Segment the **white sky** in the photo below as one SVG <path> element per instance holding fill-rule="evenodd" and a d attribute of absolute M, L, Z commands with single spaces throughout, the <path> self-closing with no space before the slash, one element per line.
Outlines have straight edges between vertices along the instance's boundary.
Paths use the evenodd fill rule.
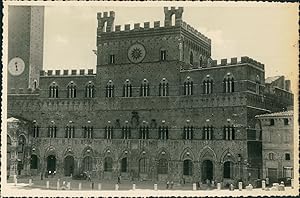
<path fill-rule="evenodd" d="M 297 4 L 276 4 L 272 3 L 265 6 L 257 6 L 239 7 L 211 7 L 207 6 L 197 7 L 184 7 L 183 20 L 208 37 L 212 39 L 212 58 L 216 59 L 246 56 L 250 57 L 265 64 L 266 76 L 284 75 L 291 79 L 293 73 L 298 76 L 298 9 Z M 67 7 L 47 6 L 45 9 L 45 23 L 44 64 L 44 69 L 63 69 L 96 68 L 96 56 L 92 51 L 96 46 L 97 12 L 109 11 L 111 10 L 115 11 L 115 25 L 123 25 L 129 23 L 133 25 L 133 23 L 142 23 L 146 21 L 150 21 L 153 27 L 153 21 L 159 21 L 163 24 L 164 16 L 163 7 L 127 7 L 122 4 L 114 4 L 114 7 Z"/>

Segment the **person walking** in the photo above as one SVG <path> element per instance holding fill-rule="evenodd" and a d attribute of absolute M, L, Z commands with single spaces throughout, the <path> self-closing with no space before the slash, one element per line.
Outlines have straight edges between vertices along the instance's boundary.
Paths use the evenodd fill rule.
<path fill-rule="evenodd" d="M 122 183 L 121 182 L 121 179 L 119 175 L 117 178 L 118 180 L 118 184 Z"/>
<path fill-rule="evenodd" d="M 166 185 L 166 189 L 169 189 L 169 181 L 167 181 Z"/>
<path fill-rule="evenodd" d="M 170 188 L 173 189 L 174 182 L 172 180 L 171 183 Z"/>

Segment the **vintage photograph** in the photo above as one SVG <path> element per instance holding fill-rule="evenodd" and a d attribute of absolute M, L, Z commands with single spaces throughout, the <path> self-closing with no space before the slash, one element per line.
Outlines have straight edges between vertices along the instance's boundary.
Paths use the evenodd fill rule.
<path fill-rule="evenodd" d="M 185 3 L 133 3 L 115 2 L 110 4 L 103 2 L 4 2 L 3 33 L 2 125 L 1 190 L 4 196 L 32 195 L 39 196 L 144 196 L 159 195 L 202 196 L 297 195 L 299 190 L 298 96 L 298 4 L 213 2 Z"/>

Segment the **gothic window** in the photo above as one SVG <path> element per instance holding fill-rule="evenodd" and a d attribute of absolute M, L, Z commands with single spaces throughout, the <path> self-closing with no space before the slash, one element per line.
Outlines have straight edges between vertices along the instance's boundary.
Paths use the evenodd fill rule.
<path fill-rule="evenodd" d="M 111 126 L 106 126 L 105 129 L 105 138 L 108 139 L 113 139 L 113 127 Z"/>
<path fill-rule="evenodd" d="M 144 124 L 141 126 L 140 127 L 140 139 L 148 139 L 149 137 L 149 126 Z"/>
<path fill-rule="evenodd" d="M 159 159 L 158 164 L 158 174 L 168 174 L 168 163 L 167 159 L 163 158 L 161 159 Z"/>
<path fill-rule="evenodd" d="M 224 126 L 223 131 L 223 139 L 226 140 L 234 140 L 235 138 L 235 128 L 232 126 Z"/>
<path fill-rule="evenodd" d="M 190 126 L 189 124 L 185 126 L 184 125 L 183 132 L 185 141 L 186 140 L 192 140 L 193 138 L 193 126 Z"/>
<path fill-rule="evenodd" d="M 110 97 L 108 98 L 113 97 L 114 97 L 114 85 L 112 81 L 113 80 L 109 80 L 106 86 L 106 97 Z"/>
<path fill-rule="evenodd" d="M 268 156 L 269 161 L 270 160 L 274 160 L 274 153 L 269 153 Z"/>
<path fill-rule="evenodd" d="M 104 171 L 108 172 L 112 172 L 112 167 L 113 161 L 111 157 L 106 157 L 104 161 Z"/>
<path fill-rule="evenodd" d="M 212 140 L 213 139 L 212 134 L 213 136 L 213 127 L 211 126 L 207 126 L 203 127 L 203 139 L 206 140 Z"/>
<path fill-rule="evenodd" d="M 49 87 L 49 98 L 58 98 L 58 86 L 54 81 Z"/>
<path fill-rule="evenodd" d="M 149 88 L 149 83 L 147 79 L 144 79 L 142 82 L 140 89 L 140 96 L 144 97 L 149 96 L 149 90 L 150 86 Z"/>
<path fill-rule="evenodd" d="M 93 138 L 93 127 L 91 126 L 84 126 L 83 129 L 84 135 L 83 133 L 84 138 L 91 139 Z"/>
<path fill-rule="evenodd" d="M 129 79 L 127 79 L 124 84 L 123 87 L 123 97 L 132 97 L 132 87 L 131 83 Z"/>
<path fill-rule="evenodd" d="M 126 122 L 125 126 L 122 127 L 122 138 L 125 139 L 130 139 L 131 137 L 131 128 Z"/>
<path fill-rule="evenodd" d="M 162 126 L 159 126 L 158 129 L 159 135 L 159 139 L 161 139 L 165 140 L 169 138 L 168 135 L 168 126 L 165 126 L 163 122 Z"/>
<path fill-rule="evenodd" d="M 88 98 L 93 98 L 94 96 L 95 89 L 94 84 L 90 81 L 89 81 L 85 88 L 85 97 Z"/>
<path fill-rule="evenodd" d="M 23 153 L 25 148 L 26 143 L 26 139 L 25 139 L 24 135 L 20 135 L 22 136 L 19 136 L 18 141 L 18 151 L 19 153 Z"/>
<path fill-rule="evenodd" d="M 184 82 L 184 95 L 193 95 L 193 83 L 192 79 L 188 76 Z"/>
<path fill-rule="evenodd" d="M 188 176 L 192 176 L 193 162 L 189 159 L 187 159 L 183 161 L 183 175 Z"/>
<path fill-rule="evenodd" d="M 51 124 L 51 125 L 48 126 L 48 137 L 51 138 L 56 138 L 57 128 L 54 123 L 53 121 Z"/>
<path fill-rule="evenodd" d="M 160 83 L 159 86 L 159 96 L 168 96 L 169 94 L 169 86 L 168 81 L 164 78 L 163 78 Z"/>
<path fill-rule="evenodd" d="M 37 80 L 34 80 L 34 90 L 37 89 Z"/>
<path fill-rule="evenodd" d="M 149 169 L 148 171 L 149 167 L 149 160 L 146 158 L 141 158 L 139 161 L 139 172 L 142 173 L 148 173 Z"/>
<path fill-rule="evenodd" d="M 208 74 L 206 78 L 203 82 L 203 93 L 206 94 L 211 94 L 213 89 L 213 81 Z"/>
<path fill-rule="evenodd" d="M 76 84 L 72 81 L 68 84 L 67 89 L 67 98 L 76 98 Z"/>
<path fill-rule="evenodd" d="M 193 58 L 193 52 L 191 50 L 190 55 L 190 63 L 192 66 L 194 61 Z"/>
<path fill-rule="evenodd" d="M 226 93 L 230 93 L 234 92 L 234 79 L 232 75 L 233 74 L 227 73 L 227 75 L 224 79 L 223 81 L 224 91 Z"/>
<path fill-rule="evenodd" d="M 75 128 L 71 120 L 67 126 L 66 125 L 65 132 L 65 138 L 74 138 L 75 136 Z"/>
<path fill-rule="evenodd" d="M 115 56 L 116 55 L 112 54 L 110 55 L 109 56 L 109 64 L 114 64 L 115 62 Z"/>
<path fill-rule="evenodd" d="M 161 61 L 165 61 L 166 59 L 166 50 L 165 49 L 161 49 L 160 52 L 160 59 Z"/>
<path fill-rule="evenodd" d="M 33 138 L 35 138 L 39 137 L 39 129 L 40 127 L 35 123 L 33 126 L 32 131 L 33 129 L 32 134 Z"/>

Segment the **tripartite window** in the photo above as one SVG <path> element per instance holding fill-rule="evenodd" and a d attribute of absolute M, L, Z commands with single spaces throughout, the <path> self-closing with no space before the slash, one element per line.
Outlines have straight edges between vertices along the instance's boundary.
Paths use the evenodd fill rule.
<path fill-rule="evenodd" d="M 112 81 L 113 80 L 109 80 L 106 86 L 106 97 L 114 97 L 114 85 Z"/>
<path fill-rule="evenodd" d="M 68 84 L 67 89 L 67 98 L 76 98 L 76 84 L 72 81 Z"/>
<path fill-rule="evenodd" d="M 69 124 L 66 126 L 65 131 L 65 138 L 74 138 L 75 136 L 75 128 L 72 121 L 69 121 Z"/>
<path fill-rule="evenodd" d="M 159 96 L 168 96 L 169 94 L 169 86 L 168 81 L 164 78 L 163 78 L 160 83 L 159 86 Z"/>
<path fill-rule="evenodd" d="M 90 81 L 89 81 L 85 88 L 85 97 L 88 98 L 93 98 L 94 96 L 95 89 L 94 84 Z"/>
<path fill-rule="evenodd" d="M 149 137 L 149 127 L 144 121 L 142 126 L 140 126 L 140 139 L 148 139 Z"/>
<path fill-rule="evenodd" d="M 124 81 L 123 90 L 123 97 L 132 97 L 132 87 L 131 83 L 129 79 L 126 79 L 125 83 Z"/>
<path fill-rule="evenodd" d="M 84 134 L 83 133 L 84 138 L 92 139 L 93 137 L 93 126 L 84 126 L 83 128 L 83 132 Z"/>
<path fill-rule="evenodd" d="M 234 79 L 231 73 L 227 73 L 227 75 L 224 79 L 223 81 L 224 91 L 225 93 L 229 93 L 234 92 Z"/>
<path fill-rule="evenodd" d="M 184 95 L 193 95 L 193 83 L 192 79 L 188 76 L 184 82 Z"/>
<path fill-rule="evenodd" d="M 130 139 L 131 137 L 131 128 L 128 124 L 128 121 L 126 121 L 125 124 L 126 125 L 122 127 L 122 138 L 125 139 Z"/>
<path fill-rule="evenodd" d="M 211 94 L 213 89 L 213 81 L 209 76 L 208 74 L 206 78 L 203 82 L 203 93 L 206 94 Z"/>
<path fill-rule="evenodd" d="M 113 127 L 111 126 L 106 126 L 105 129 L 105 138 L 108 139 L 113 139 Z"/>
<path fill-rule="evenodd" d="M 158 127 L 159 139 L 165 139 L 165 140 L 169 138 L 168 131 L 168 126 L 165 126 L 165 122 L 163 121 L 162 125 Z"/>
<path fill-rule="evenodd" d="M 193 129 L 194 131 L 193 126 L 190 126 L 189 124 L 186 126 L 184 126 L 183 131 L 184 135 L 184 139 L 188 140 L 192 140 L 193 138 Z M 189 123 L 189 122 L 190 121 L 186 122 Z"/>
<path fill-rule="evenodd" d="M 211 126 L 207 126 L 203 127 L 203 139 L 205 140 L 209 140 L 213 139 L 213 127 Z"/>
<path fill-rule="evenodd" d="M 49 98 L 58 98 L 58 86 L 54 81 L 49 87 Z"/>
<path fill-rule="evenodd" d="M 223 139 L 226 140 L 234 140 L 235 138 L 235 128 L 232 126 L 224 126 L 223 131 Z"/>
<path fill-rule="evenodd" d="M 146 79 L 145 78 L 142 82 L 140 89 L 140 96 L 144 97 L 149 96 L 149 89 L 150 89 L 148 80 Z"/>
<path fill-rule="evenodd" d="M 48 126 L 48 137 L 51 138 L 56 138 L 57 128 L 54 122 L 52 122 L 51 125 Z"/>

